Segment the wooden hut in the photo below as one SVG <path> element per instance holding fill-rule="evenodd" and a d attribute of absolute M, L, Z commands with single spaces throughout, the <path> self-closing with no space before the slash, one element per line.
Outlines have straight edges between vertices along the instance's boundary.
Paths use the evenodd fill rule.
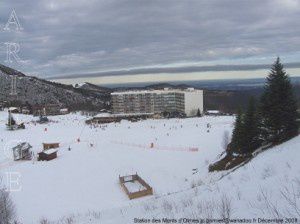
<path fill-rule="evenodd" d="M 43 143 L 43 150 L 45 150 L 59 148 L 59 143 Z"/>
<path fill-rule="evenodd" d="M 38 161 L 49 161 L 54 159 L 57 158 L 57 152 L 59 147 L 59 143 L 43 143 L 43 151 L 39 153 L 38 154 Z"/>
<path fill-rule="evenodd" d="M 119 181 L 121 186 L 131 201 L 132 198 L 133 199 L 149 195 L 153 195 L 153 189 L 137 174 L 133 174 L 135 175 L 123 176 L 124 177 L 119 176 Z"/>
<path fill-rule="evenodd" d="M 32 158 L 32 153 L 30 149 L 33 147 L 28 143 L 27 142 L 23 142 L 12 148 L 13 152 L 14 161 L 23 160 L 31 160 Z"/>
<path fill-rule="evenodd" d="M 49 161 L 54 159 L 57 158 L 57 153 L 58 149 L 50 149 L 43 151 L 39 153 L 38 154 L 38 161 Z"/>

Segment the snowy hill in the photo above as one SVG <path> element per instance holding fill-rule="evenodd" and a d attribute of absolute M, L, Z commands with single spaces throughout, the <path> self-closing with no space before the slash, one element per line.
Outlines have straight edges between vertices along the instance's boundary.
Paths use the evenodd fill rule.
<path fill-rule="evenodd" d="M 77 88 L 83 89 L 90 90 L 100 93 L 104 93 L 106 94 L 112 92 L 112 89 L 96 85 L 93 84 L 88 82 L 84 82 L 84 83 L 75 84 L 74 87 Z"/>
<path fill-rule="evenodd" d="M 208 174 L 203 169 L 199 174 L 194 176 L 192 184 L 189 189 L 184 189 L 178 192 L 162 195 L 125 206 L 113 209 L 70 216 L 79 223 L 134 223 L 135 218 L 152 220 L 154 216 L 158 220 L 162 220 L 168 216 L 170 224 L 172 220 L 192 223 L 209 222 L 210 219 L 219 219 L 228 218 L 237 223 L 282 223 L 286 222 L 299 223 L 300 187 L 300 180 L 299 176 L 300 170 L 299 160 L 300 156 L 300 137 L 297 137 L 292 140 L 280 146 L 275 147 L 261 154 L 246 165 L 232 173 L 228 172 Z"/>
<path fill-rule="evenodd" d="M 17 101 L 23 104 L 29 103 L 30 105 L 41 104 L 47 104 L 51 103 L 60 104 L 72 108 L 80 108 L 82 109 L 87 108 L 91 109 L 96 108 L 100 109 L 105 107 L 107 102 L 109 99 L 109 92 L 103 92 L 100 95 L 98 92 L 88 89 L 82 89 L 74 88 L 70 85 L 66 85 L 52 82 L 41 79 L 35 77 L 27 76 L 20 72 L 2 65 L 0 65 L 0 101 Z M 18 93 L 17 97 L 11 95 L 11 89 L 12 77 L 16 77 L 16 92 Z"/>
<path fill-rule="evenodd" d="M 299 217 L 298 211 L 293 204 L 295 199 L 299 206 L 300 192 L 299 166 L 300 150 L 300 136 L 260 154 L 246 165 L 233 172 L 208 173 L 208 164 L 216 160 L 222 151 L 222 139 L 225 131 L 231 132 L 234 120 L 232 116 L 160 120 L 148 120 L 134 123 L 123 121 L 121 123 L 98 126 L 87 126 L 84 122 L 86 117 L 76 114 L 52 117 L 52 122 L 48 124 L 36 124 L 33 117 L 22 115 L 15 117 L 17 122 L 25 121 L 26 129 L 13 132 L 5 131 L 4 126 L 7 116 L 6 112 L 0 112 L 1 137 L 0 148 L 5 150 L 0 156 L 0 175 L 5 176 L 7 172 L 16 172 L 20 174 L 21 190 L 11 193 L 17 208 L 20 221 L 27 224 L 37 223 L 42 218 L 58 223 L 72 223 L 99 224 L 134 223 L 134 218 L 168 218 L 178 220 L 182 218 L 198 219 L 203 218 L 236 218 L 243 219 L 285 217 Z M 13 162 L 10 148 L 16 144 L 16 139 L 29 141 L 35 153 L 41 151 L 43 142 L 60 142 L 58 158 L 49 162 L 25 161 Z M 120 175 L 136 174 L 137 172 L 154 190 L 154 195 L 130 201 L 117 181 Z M 207 133 L 207 123 L 211 124 L 211 129 Z M 195 147 L 199 151 L 189 151 Z M 154 148 L 150 147 L 153 142 Z"/>
<path fill-rule="evenodd" d="M 300 176 L 299 178 L 300 168 L 299 162 L 300 154 L 300 138 L 299 136 L 287 142 L 264 152 L 243 167 L 233 172 L 213 173 L 208 175 L 203 169 L 199 174 L 194 176 L 192 184 L 189 189 L 158 196 L 155 198 L 131 204 L 131 205 L 105 211 L 98 212 L 93 212 L 72 216 L 79 223 L 134 223 L 134 219 L 142 221 L 146 219 L 152 220 L 154 216 L 158 220 L 163 220 L 168 217 L 170 223 L 181 220 L 182 223 L 199 223 L 202 221 L 207 223 L 213 219 L 223 219 L 229 218 L 232 222 L 239 223 L 282 223 L 287 222 L 296 223 L 300 223 Z M 166 219 L 164 223 L 168 223 Z"/>

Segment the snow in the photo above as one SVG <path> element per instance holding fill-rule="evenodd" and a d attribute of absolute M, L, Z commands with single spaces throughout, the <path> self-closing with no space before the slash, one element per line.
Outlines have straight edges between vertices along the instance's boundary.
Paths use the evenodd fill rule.
<path fill-rule="evenodd" d="M 81 83 L 73 84 L 73 87 L 78 88 L 80 88 L 86 84 L 86 82 Z"/>
<path fill-rule="evenodd" d="M 219 114 L 221 112 L 218 110 L 208 110 L 207 113 L 212 114 Z"/>
<path fill-rule="evenodd" d="M 18 110 L 18 108 L 16 107 L 9 107 L 8 111 L 9 109 L 9 111 Z"/>
<path fill-rule="evenodd" d="M 60 112 L 68 112 L 70 110 L 67 108 L 64 108 L 60 109 Z"/>
<path fill-rule="evenodd" d="M 153 115 L 153 113 L 120 113 L 116 114 L 106 113 L 100 113 L 94 116 L 96 118 L 100 118 L 115 117 L 125 117 L 136 116 L 149 115 Z"/>
<path fill-rule="evenodd" d="M 133 180 L 133 176 L 131 175 L 127 176 L 124 177 L 124 182 L 132 181 Z"/>
<path fill-rule="evenodd" d="M 43 153 L 47 154 L 48 155 L 49 155 L 58 151 L 58 149 L 56 148 L 52 148 L 54 149 L 48 149 L 43 151 Z"/>
<path fill-rule="evenodd" d="M 100 113 L 94 116 L 95 117 L 100 117 L 98 118 L 105 117 L 111 117 L 112 114 L 110 113 Z"/>
<path fill-rule="evenodd" d="M 0 174 L 5 178 L 8 172 L 19 172 L 21 190 L 11 192 L 12 197 L 16 205 L 19 218 L 23 223 L 30 224 L 37 223 L 40 218 L 45 217 L 56 221 L 64 217 L 72 216 L 79 223 L 133 223 L 134 217 L 191 217 L 194 213 L 205 216 L 200 208 L 204 203 L 208 208 L 211 204 L 215 209 L 225 194 L 231 200 L 233 212 L 232 217 L 248 218 L 257 217 L 273 217 L 263 199 L 266 191 L 272 203 L 276 204 L 282 213 L 288 209 L 292 210 L 285 201 L 280 192 L 293 186 L 296 190 L 300 189 L 298 184 L 300 169 L 299 161 L 300 155 L 300 137 L 295 138 L 288 142 L 261 153 L 249 163 L 233 172 L 220 172 L 208 173 L 208 165 L 218 159 L 223 150 L 222 146 L 224 131 L 232 131 L 234 120 L 233 116 L 205 116 L 200 118 L 147 120 L 133 123 L 125 121 L 103 125 L 87 126 L 84 121 L 89 118 L 78 114 L 70 114 L 51 117 L 52 122 L 45 124 L 38 124 L 34 122 L 37 118 L 27 115 L 16 115 L 17 122 L 25 122 L 26 130 L 7 131 L 4 126 L 7 119 L 7 112 L 0 112 L 0 150 Z M 25 141 L 32 145 L 32 151 L 36 153 L 42 151 L 42 142 L 60 142 L 60 147 L 57 159 L 50 161 L 12 161 L 11 148 L 17 144 Z M 119 176 L 135 174 L 139 174 L 153 189 L 155 195 L 130 201 L 119 184 Z M 140 189 L 138 185 L 126 182 L 131 190 Z M 198 151 L 189 151 L 188 148 L 198 148 Z M 212 126 L 207 133 L 207 122 Z M 155 148 L 150 148 L 152 142 Z"/>
<path fill-rule="evenodd" d="M 138 192 L 139 191 L 146 190 L 146 189 L 141 183 L 137 181 L 132 181 L 134 182 L 125 182 L 124 184 L 126 188 L 127 188 L 130 193 Z"/>
<path fill-rule="evenodd" d="M 33 223 L 41 217 L 49 217 L 56 219 L 71 213 L 84 212 L 90 210 L 100 210 L 128 205 L 129 200 L 120 187 L 118 180 L 119 175 L 123 176 L 137 173 L 145 179 L 149 185 L 153 187 L 156 195 L 165 194 L 187 188 L 190 184 L 188 180 L 192 174 L 192 169 L 201 166 L 201 170 L 206 172 L 207 166 L 207 161 L 213 161 L 218 153 L 222 151 L 221 144 L 224 131 L 232 129 L 233 117 L 201 118 L 158 120 L 149 120 L 133 123 L 126 121 L 104 125 L 98 127 L 88 126 L 84 122 L 88 118 L 77 114 L 62 115 L 50 117 L 53 122 L 46 124 L 38 124 L 34 122 L 37 118 L 27 115 L 20 115 L 15 119 L 25 122 L 26 129 L 9 132 L 5 130 L 4 122 L 7 118 L 7 112 L 0 112 L 1 128 L 1 138 L 0 147 L 7 151 L 0 156 L 0 165 L 3 175 L 7 172 L 21 172 L 21 178 L 22 192 L 12 192 L 18 211 L 18 216 L 27 224 Z M 16 141 L 26 141 L 32 145 L 32 151 L 36 153 L 42 151 L 42 142 L 60 142 L 60 149 L 56 160 L 44 162 L 13 162 L 9 154 L 9 149 L 14 146 Z M 177 148 L 189 148 L 194 147 L 200 148 L 198 152 L 176 151 Z M 208 121 L 212 126 L 210 133 L 206 133 L 206 125 Z M 158 148 L 150 149 L 151 142 Z M 163 148 L 168 146 L 167 150 L 159 150 L 160 145 Z M 140 145 L 142 147 L 133 147 L 132 144 Z M 123 143 L 113 143 L 117 140 Z M 81 142 L 76 142 L 79 137 Z"/>

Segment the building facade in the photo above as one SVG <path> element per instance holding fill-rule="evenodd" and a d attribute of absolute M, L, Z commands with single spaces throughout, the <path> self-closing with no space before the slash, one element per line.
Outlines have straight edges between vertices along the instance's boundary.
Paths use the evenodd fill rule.
<path fill-rule="evenodd" d="M 111 93 L 113 114 L 146 114 L 153 113 L 153 114 L 165 112 L 177 112 L 184 113 L 188 116 L 194 116 L 197 114 L 198 108 L 202 114 L 203 112 L 203 90 L 196 90 L 192 88 L 190 88 L 183 90 L 175 89 L 153 90 L 132 91 L 116 92 Z"/>

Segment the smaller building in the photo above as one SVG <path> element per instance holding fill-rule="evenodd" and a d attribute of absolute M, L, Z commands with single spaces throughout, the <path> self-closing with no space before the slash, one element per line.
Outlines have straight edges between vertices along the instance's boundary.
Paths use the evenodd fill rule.
<path fill-rule="evenodd" d="M 86 121 L 86 124 L 101 124 L 108 123 L 119 122 L 122 120 L 128 120 L 134 122 L 134 121 L 143 120 L 149 118 L 153 118 L 155 115 L 152 113 L 142 113 L 124 114 L 115 114 L 105 113 L 101 113 L 99 114 L 98 114 L 92 118 Z"/>
<path fill-rule="evenodd" d="M 32 106 L 32 112 L 34 116 L 47 115 L 59 115 L 62 113 L 60 112 L 61 106 L 58 104 L 47 104 L 45 105 L 36 105 Z"/>
<path fill-rule="evenodd" d="M 16 107 L 9 107 L 8 110 L 9 112 L 14 113 L 19 113 L 20 111 L 20 109 Z"/>
<path fill-rule="evenodd" d="M 57 152 L 59 147 L 59 143 L 43 143 L 43 151 L 39 153 L 38 154 L 38 161 L 49 161 L 54 159 L 57 158 Z"/>
<path fill-rule="evenodd" d="M 53 149 L 46 150 L 39 153 L 38 154 L 38 161 L 49 161 L 57 158 L 57 153 L 58 149 L 53 148 Z"/>
<path fill-rule="evenodd" d="M 30 114 L 30 110 L 28 108 L 24 107 L 21 109 L 21 113 L 24 114 Z"/>
<path fill-rule="evenodd" d="M 61 109 L 60 110 L 60 114 L 65 115 L 63 114 L 68 114 L 69 113 L 69 109 L 67 108 L 63 108 Z"/>
<path fill-rule="evenodd" d="M 44 151 L 50 149 L 59 148 L 59 143 L 43 143 L 43 149 Z"/>
<path fill-rule="evenodd" d="M 28 143 L 27 142 L 23 142 L 12 148 L 13 153 L 14 161 L 23 160 L 31 160 L 32 158 L 32 153 L 30 149 L 33 147 Z"/>

